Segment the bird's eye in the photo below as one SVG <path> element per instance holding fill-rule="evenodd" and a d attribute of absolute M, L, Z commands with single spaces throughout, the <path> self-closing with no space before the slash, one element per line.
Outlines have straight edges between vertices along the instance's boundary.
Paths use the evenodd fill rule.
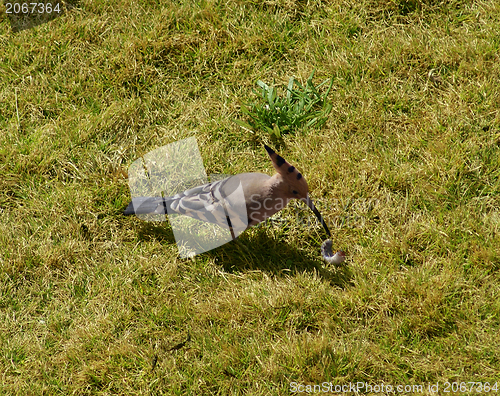
<path fill-rule="evenodd" d="M 292 192 L 293 194 L 297 194 L 299 193 L 295 190 L 293 190 Z"/>

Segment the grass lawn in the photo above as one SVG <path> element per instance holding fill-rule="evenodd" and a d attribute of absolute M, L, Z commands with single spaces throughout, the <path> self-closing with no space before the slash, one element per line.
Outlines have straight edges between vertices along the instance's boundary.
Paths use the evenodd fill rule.
<path fill-rule="evenodd" d="M 0 395 L 268 395 L 311 394 L 316 384 L 331 383 L 331 394 L 343 394 L 334 387 L 356 383 L 394 387 L 393 393 L 360 387 L 360 394 L 443 394 L 447 383 L 471 381 L 461 394 L 477 393 L 479 383 L 500 386 L 500 3 L 495 0 L 290 0 L 228 1 L 82 0 L 77 8 L 49 22 L 13 33 L 4 6 L 0 6 Z M 303 204 L 291 205 L 269 222 L 246 232 L 238 240 L 190 259 L 180 259 L 169 222 L 153 223 L 121 215 L 130 198 L 127 177 L 128 165 L 151 150 L 194 135 L 208 174 L 274 173 L 262 143 L 269 144 L 306 177 L 312 197 L 332 231 L 333 248 L 346 250 L 346 266 L 336 267 L 322 262 L 319 248 L 326 235 L 310 210 Z M 242 106 L 259 99 L 254 93 L 258 79 L 274 86 L 286 86 L 292 76 L 303 85 L 314 70 L 314 85 L 334 79 L 328 98 L 332 106 L 325 123 L 299 127 L 277 136 L 264 129 L 246 130 L 233 120 L 249 121 Z M 440 393 L 432 393 L 428 384 L 438 384 Z"/>

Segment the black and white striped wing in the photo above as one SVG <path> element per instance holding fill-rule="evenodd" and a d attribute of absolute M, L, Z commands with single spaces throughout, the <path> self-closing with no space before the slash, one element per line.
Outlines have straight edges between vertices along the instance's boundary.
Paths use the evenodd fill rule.
<path fill-rule="evenodd" d="M 190 189 L 171 197 L 135 197 L 125 210 L 123 214 L 167 214 L 171 215 L 178 214 L 225 227 L 233 227 L 238 230 L 237 235 L 248 227 L 248 219 L 243 191 L 238 177 L 233 177 L 200 186 Z"/>

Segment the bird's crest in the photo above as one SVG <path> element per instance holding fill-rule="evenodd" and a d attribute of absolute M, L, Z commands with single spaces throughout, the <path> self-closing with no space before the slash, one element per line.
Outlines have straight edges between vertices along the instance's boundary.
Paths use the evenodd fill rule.
<path fill-rule="evenodd" d="M 300 172 L 292 165 L 268 146 L 264 145 L 265 148 L 269 155 L 273 165 L 276 170 L 281 176 L 286 183 L 291 187 L 291 191 L 297 191 L 297 198 L 306 198 L 308 191 L 308 187 L 307 183 Z"/>

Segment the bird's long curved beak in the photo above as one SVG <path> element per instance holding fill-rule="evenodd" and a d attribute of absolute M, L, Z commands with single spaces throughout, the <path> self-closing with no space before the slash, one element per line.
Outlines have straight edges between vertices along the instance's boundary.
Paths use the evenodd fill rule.
<path fill-rule="evenodd" d="M 315 207 L 313 202 L 311 198 L 307 194 L 307 198 L 302 198 L 301 200 L 306 203 L 309 208 L 311 209 L 318 219 L 324 228 L 329 238 L 331 235 L 330 231 L 328 228 L 322 216 L 316 207 Z"/>

